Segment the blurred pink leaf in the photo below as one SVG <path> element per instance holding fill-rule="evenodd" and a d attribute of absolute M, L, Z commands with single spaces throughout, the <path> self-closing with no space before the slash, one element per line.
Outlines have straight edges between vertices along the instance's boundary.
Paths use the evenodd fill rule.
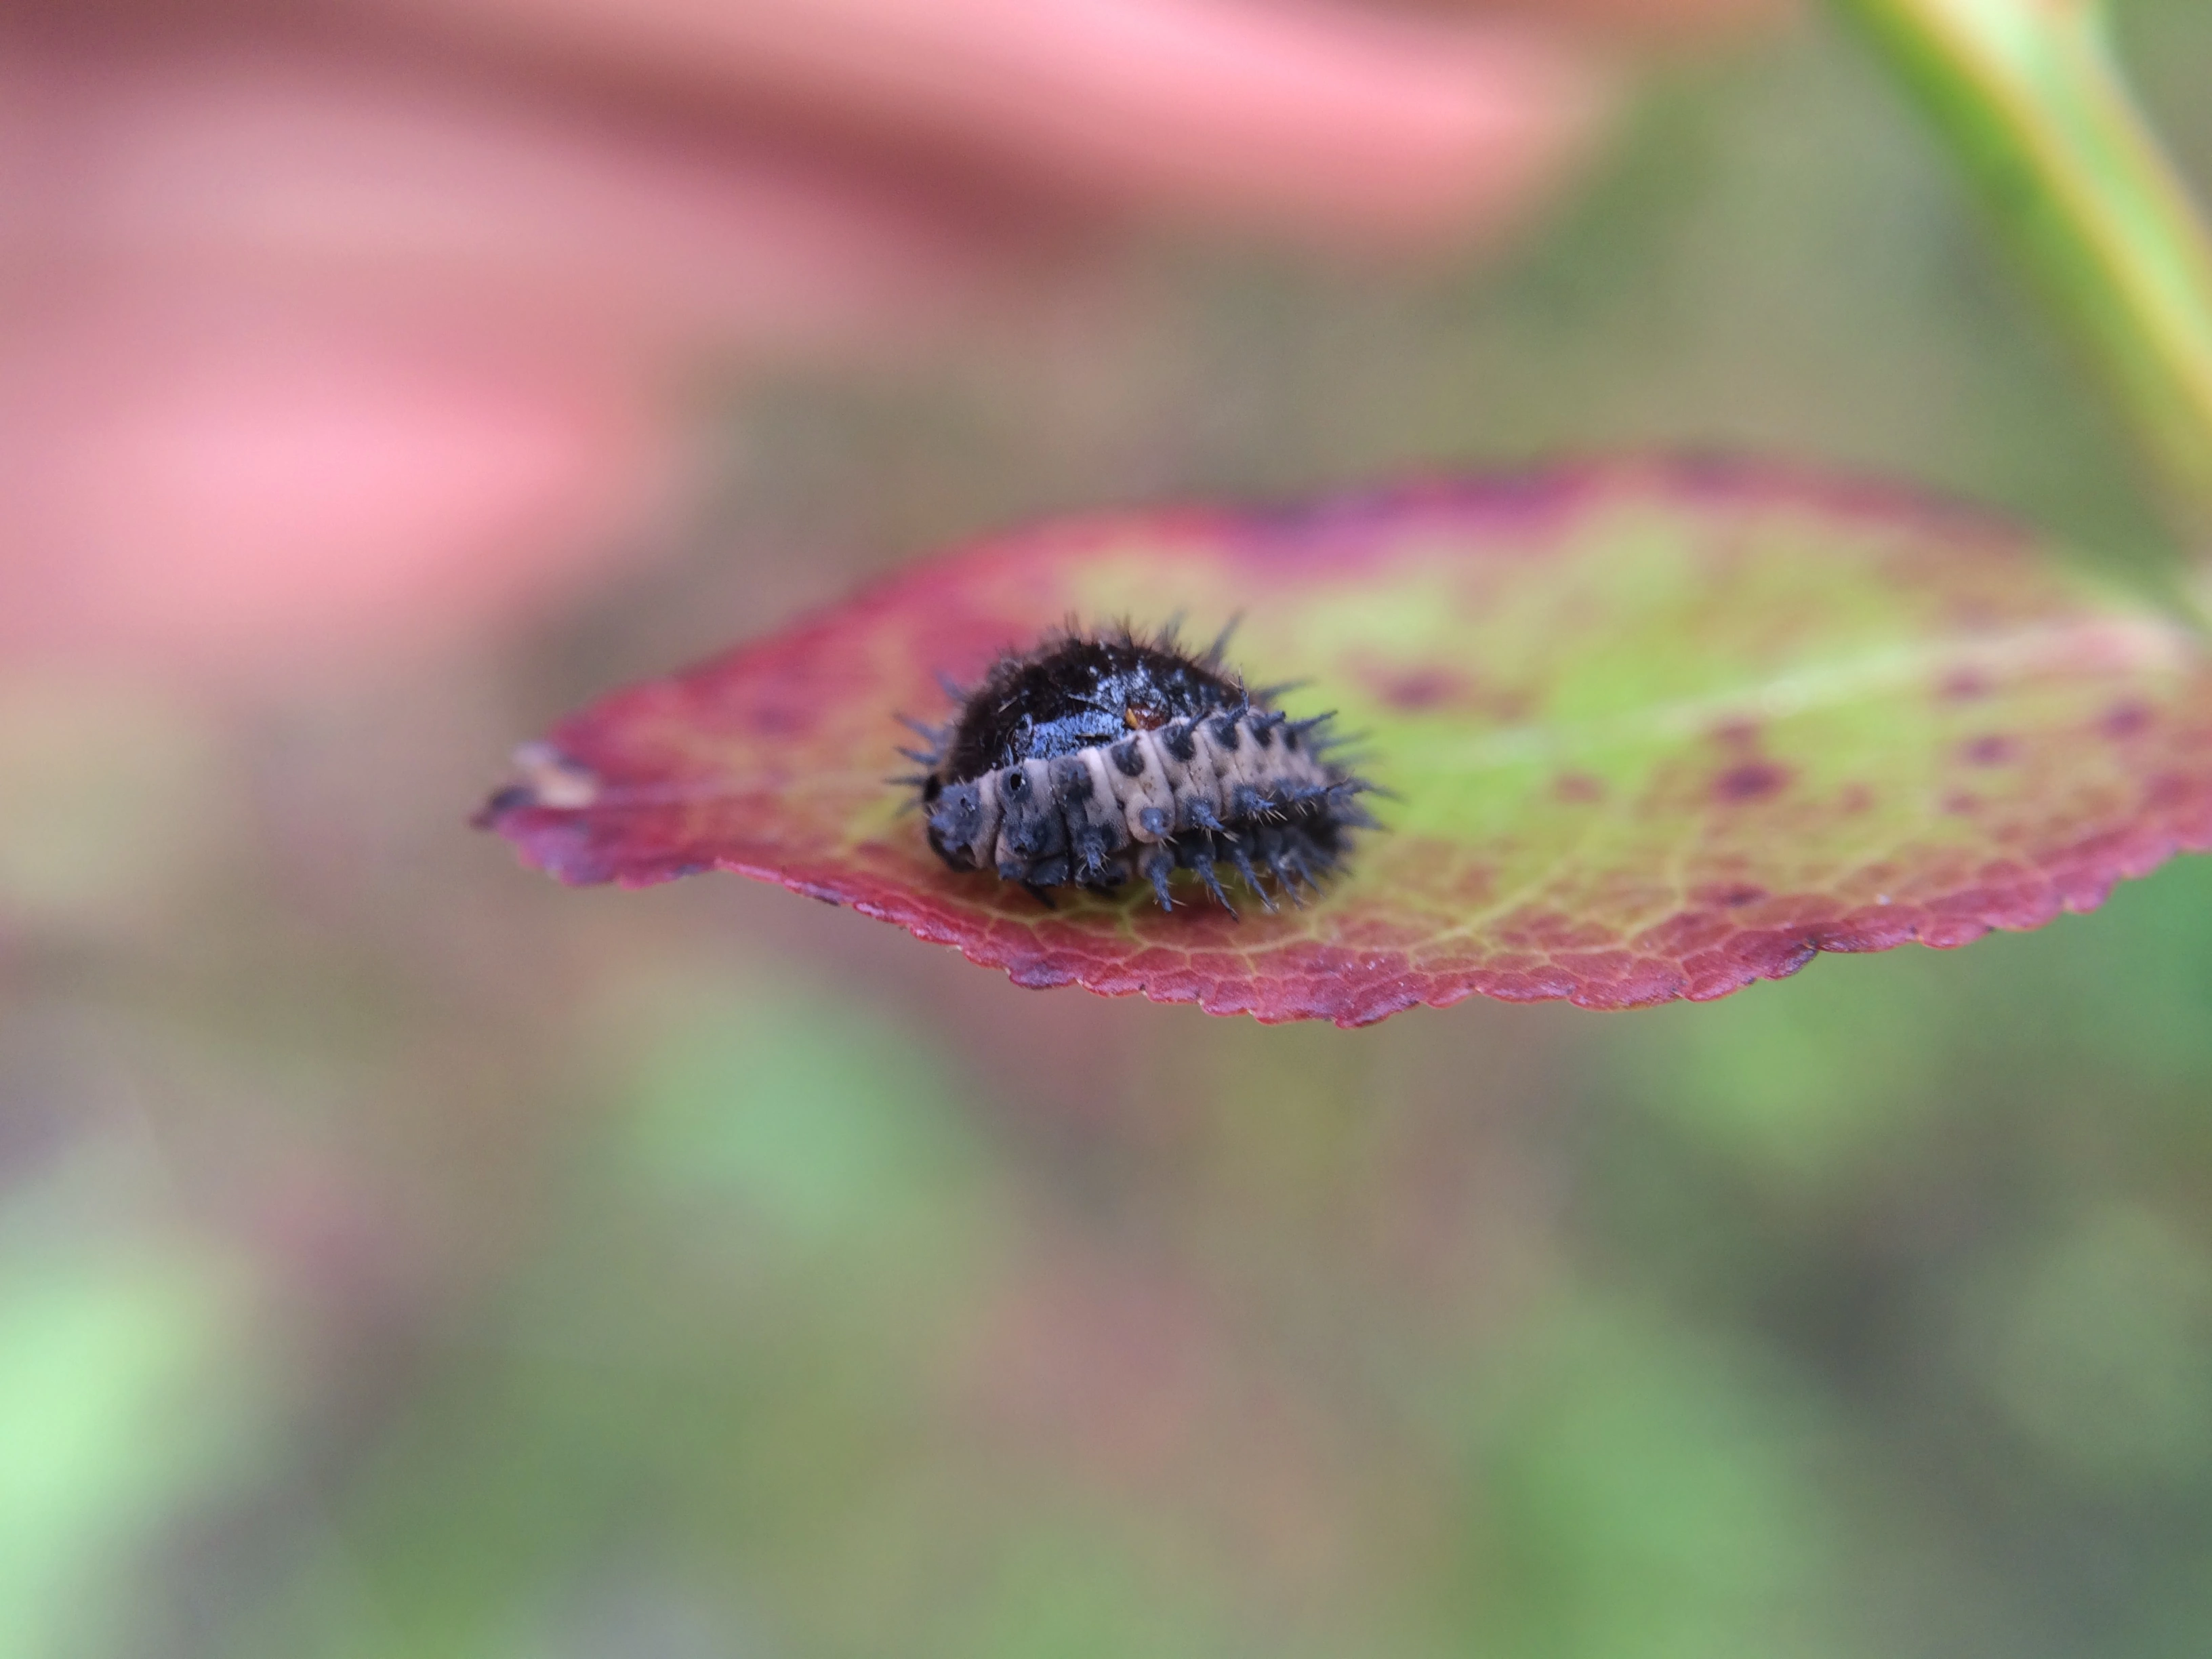
<path fill-rule="evenodd" d="M 532 864 L 572 883 L 652 884 L 701 870 L 730 869 L 896 922 L 1035 987 L 1069 983 L 1274 1019 L 1324 1017 L 1351 1025 L 1476 994 L 1613 1008 L 1715 996 L 1797 970 L 1817 951 L 1952 945 L 2097 906 L 2116 880 L 2212 842 L 2212 676 L 2196 636 L 2159 612 L 2064 569 L 2014 528 L 1895 490 L 1734 465 L 1651 463 L 1415 488 L 1279 512 L 1164 511 L 1051 525 L 924 563 L 815 619 L 678 677 L 623 691 L 563 723 L 484 816 Z M 1292 714 L 1335 708 L 1372 742 L 1367 773 L 1394 792 L 1341 880 L 1307 909 L 1272 915 L 1073 895 L 1048 912 L 1018 888 L 943 867 L 894 787 L 896 714 L 939 715 L 939 674 L 963 678 L 1070 615 L 1156 623 L 1183 612 L 1198 635 L 1242 612 L 1233 656 L 1251 681 L 1306 680 Z"/>

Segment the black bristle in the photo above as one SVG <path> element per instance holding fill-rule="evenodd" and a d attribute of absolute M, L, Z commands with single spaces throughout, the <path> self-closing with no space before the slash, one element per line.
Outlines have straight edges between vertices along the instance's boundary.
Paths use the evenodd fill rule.
<path fill-rule="evenodd" d="M 1265 910 L 1271 914 L 1275 913 L 1279 908 L 1267 893 L 1257 872 L 1252 863 L 1249 854 L 1240 842 L 1231 845 L 1230 852 L 1231 860 L 1246 886 L 1255 896 Z"/>

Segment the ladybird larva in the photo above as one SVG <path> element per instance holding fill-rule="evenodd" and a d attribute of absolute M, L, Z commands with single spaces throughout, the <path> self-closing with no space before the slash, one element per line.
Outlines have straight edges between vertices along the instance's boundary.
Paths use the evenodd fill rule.
<path fill-rule="evenodd" d="M 1170 879 L 1178 869 L 1193 872 L 1212 898 L 1234 914 L 1220 876 L 1225 864 L 1271 912 L 1267 877 L 1296 904 L 1300 884 L 1318 892 L 1320 878 L 1343 868 L 1353 830 L 1375 825 L 1358 798 L 1373 787 L 1335 760 L 1329 714 L 1293 722 L 1222 661 L 1228 635 L 1196 656 L 1182 650 L 1172 629 L 1146 639 L 1124 627 L 1091 634 L 1072 626 L 1029 651 L 1002 655 L 970 693 L 947 688 L 962 707 L 943 726 L 907 721 L 930 745 L 900 751 L 927 769 L 898 781 L 918 787 L 929 846 L 954 871 L 991 871 L 1050 905 L 1049 889 L 1072 884 L 1108 892 L 1137 878 L 1148 882 L 1160 906 L 1173 908 Z"/>

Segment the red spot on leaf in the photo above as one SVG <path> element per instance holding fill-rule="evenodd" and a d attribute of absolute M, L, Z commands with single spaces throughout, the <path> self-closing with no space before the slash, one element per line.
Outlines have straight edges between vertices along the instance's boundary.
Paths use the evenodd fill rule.
<path fill-rule="evenodd" d="M 770 701 L 755 704 L 745 711 L 745 722 L 752 732 L 764 737 L 793 737 L 802 735 L 811 729 L 813 712 L 805 706 L 792 702 Z"/>
<path fill-rule="evenodd" d="M 1478 864 L 1470 866 L 1456 879 L 1452 889 L 1452 896 L 1460 902 L 1473 904 L 1485 904 L 1493 896 L 1496 887 L 1496 870 L 1489 865 Z"/>
<path fill-rule="evenodd" d="M 1553 793 L 1559 800 L 1573 804 L 1588 804 L 1602 799 L 1607 793 L 1603 781 L 1594 775 L 1582 772 L 1562 773 L 1554 782 Z"/>
<path fill-rule="evenodd" d="M 1789 768 L 1770 762 L 1753 762 L 1737 766 L 1720 775 L 1714 783 L 1714 794 L 1723 802 L 1742 804 L 1765 799 L 1785 789 L 1792 775 Z"/>
<path fill-rule="evenodd" d="M 2140 736 L 2153 723 L 2153 711 L 2144 703 L 2130 700 L 2116 704 L 2106 712 L 2100 723 L 2100 729 L 2106 736 L 2118 740 Z"/>
<path fill-rule="evenodd" d="M 2017 746 L 2012 738 L 2003 734 L 1991 733 L 1975 738 L 1962 746 L 1960 752 L 1962 759 L 1969 765 L 1981 767 L 2001 766 L 2014 758 Z"/>
<path fill-rule="evenodd" d="M 1976 700 L 1989 695 L 1992 688 L 1988 678 L 1980 672 L 1970 669 L 1954 672 L 1943 678 L 1938 688 L 1938 696 L 1948 702 L 1964 702 Z"/>
<path fill-rule="evenodd" d="M 1473 687 L 1465 675 L 1444 668 L 1427 667 L 1382 677 L 1376 685 L 1376 694 L 1389 707 L 1407 712 L 1415 712 L 1467 700 Z"/>
<path fill-rule="evenodd" d="M 2206 792 L 2202 783 L 2174 772 L 2165 772 L 2154 776 L 2144 793 L 2145 805 L 2154 810 L 2170 810 L 2185 804 Z"/>
<path fill-rule="evenodd" d="M 1701 903 L 1729 908 L 1739 908 L 1769 897 L 1767 890 L 1754 884 L 1746 883 L 1708 884 L 1693 890 L 1692 896 Z"/>

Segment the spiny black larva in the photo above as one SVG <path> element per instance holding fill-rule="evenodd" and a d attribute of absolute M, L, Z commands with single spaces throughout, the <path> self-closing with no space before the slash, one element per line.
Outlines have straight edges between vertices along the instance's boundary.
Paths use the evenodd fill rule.
<path fill-rule="evenodd" d="M 1195 657 L 1182 649 L 1172 626 L 1150 639 L 1121 627 L 1089 634 L 1072 624 L 1028 652 L 1001 656 L 971 692 L 945 684 L 960 709 L 941 727 L 901 717 L 929 746 L 898 751 L 927 769 L 894 781 L 917 788 L 930 847 L 955 871 L 990 870 L 1050 905 L 1049 888 L 1072 884 L 1108 892 L 1138 877 L 1148 882 L 1160 906 L 1171 909 L 1170 876 L 1188 869 L 1233 916 L 1217 866 L 1226 863 L 1269 912 L 1277 908 L 1262 872 L 1296 904 L 1300 884 L 1318 893 L 1320 878 L 1341 869 L 1355 829 L 1376 827 L 1358 798 L 1373 787 L 1331 757 L 1341 741 L 1328 735 L 1329 714 L 1295 722 L 1269 704 L 1275 687 L 1252 692 L 1222 659 L 1228 633 Z"/>

